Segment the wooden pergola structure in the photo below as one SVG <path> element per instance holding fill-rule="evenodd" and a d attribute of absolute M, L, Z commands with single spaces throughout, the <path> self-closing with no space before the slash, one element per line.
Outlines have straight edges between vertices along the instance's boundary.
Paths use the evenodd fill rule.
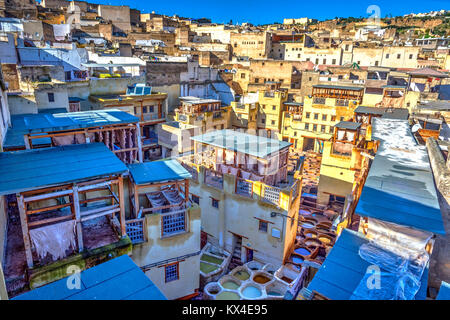
<path fill-rule="evenodd" d="M 361 104 L 364 93 L 364 88 L 360 87 L 351 87 L 337 86 L 321 85 L 313 86 L 312 97 L 329 98 L 333 98 L 347 100 L 356 100 Z"/>
<path fill-rule="evenodd" d="M 0 170 L 4 179 L 0 182 L 0 195 L 16 194 L 25 251 L 26 261 L 29 268 L 33 267 L 32 241 L 30 235 L 30 231 L 46 227 L 51 227 L 66 222 L 73 221 L 76 231 L 76 250 L 80 252 L 86 248 L 83 242 L 83 223 L 100 217 L 106 216 L 117 236 L 122 237 L 126 236 L 123 175 L 128 169 L 104 144 L 96 143 L 32 150 L 34 151 L 20 151 L 9 153 L 0 153 Z"/>
<path fill-rule="evenodd" d="M 179 109 L 181 113 L 197 114 L 205 112 L 219 111 L 221 106 L 221 100 L 203 99 L 191 97 L 181 97 L 181 105 Z"/>
<path fill-rule="evenodd" d="M 23 123 L 32 122 L 39 123 L 39 125 L 24 126 L 24 141 L 26 149 L 35 149 L 40 147 L 33 145 L 33 140 L 38 139 L 47 138 L 51 138 L 51 146 L 55 146 L 99 142 L 103 143 L 125 163 L 132 163 L 136 161 L 143 162 L 141 131 L 138 118 L 120 110 L 94 110 L 96 111 L 78 112 L 48 115 L 45 118 L 41 115 L 24 116 Z M 31 116 L 31 120 L 27 119 Z"/>
<path fill-rule="evenodd" d="M 106 178 L 71 184 L 33 190 L 16 194 L 25 248 L 27 264 L 29 268 L 33 268 L 33 261 L 30 236 L 29 234 L 30 230 L 66 221 L 72 220 L 76 222 L 76 236 L 78 252 L 82 252 L 85 249 L 83 243 L 83 233 L 82 223 L 103 216 L 107 216 L 113 228 L 118 228 L 122 237 L 126 236 L 125 213 L 124 202 L 123 179 L 122 175 Z M 63 215 L 52 218 L 35 219 L 31 222 L 31 218 L 43 213 L 65 208 L 70 207 L 70 215 Z M 64 203 L 55 205 L 41 207 L 37 209 L 32 208 L 35 203 L 59 198 L 65 198 L 69 200 Z M 81 206 L 89 203 L 102 202 L 111 200 L 111 204 L 87 210 L 82 210 Z M 86 196 L 89 192 L 96 192 L 99 191 L 107 191 L 107 195 L 90 198 Z M 117 185 L 118 195 L 113 189 Z"/>
<path fill-rule="evenodd" d="M 134 214 L 134 218 L 140 218 L 143 214 L 150 213 L 154 213 L 162 211 L 169 211 L 178 207 L 186 208 L 186 205 L 189 200 L 189 181 L 191 174 L 179 163 L 174 160 L 169 160 L 165 161 L 149 162 L 129 166 L 130 171 L 129 188 L 131 209 Z M 161 206 L 142 207 L 139 196 L 143 194 L 150 200 L 148 193 L 152 191 L 157 192 L 164 189 L 174 191 L 181 195 L 182 201 L 175 203 L 171 203 Z"/>

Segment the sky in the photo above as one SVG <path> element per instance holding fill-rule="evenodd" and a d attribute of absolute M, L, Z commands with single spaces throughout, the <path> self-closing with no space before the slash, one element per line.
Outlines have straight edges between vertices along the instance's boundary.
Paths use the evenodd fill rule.
<path fill-rule="evenodd" d="M 88 2 L 115 5 L 126 5 L 139 10 L 143 13 L 150 13 L 154 11 L 159 14 L 174 15 L 191 18 L 209 18 L 216 23 L 227 23 L 231 20 L 235 23 L 249 22 L 253 24 L 265 24 L 277 22 L 283 23 L 283 18 L 298 18 L 305 17 L 323 20 L 338 17 L 368 17 L 374 13 L 367 14 L 367 8 L 372 5 L 377 5 L 380 9 L 380 17 L 383 18 L 387 15 L 397 16 L 412 13 L 426 12 L 444 9 L 450 10 L 450 0 L 365 0 L 353 1 L 331 0 L 224 0 L 162 0 L 158 1 L 142 0 L 88 0 Z"/>

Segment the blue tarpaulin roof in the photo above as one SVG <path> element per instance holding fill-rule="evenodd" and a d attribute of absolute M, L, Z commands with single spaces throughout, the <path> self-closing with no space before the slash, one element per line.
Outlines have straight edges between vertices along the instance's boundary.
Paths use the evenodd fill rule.
<path fill-rule="evenodd" d="M 309 290 L 313 290 L 333 300 L 349 300 L 355 290 L 366 273 L 368 267 L 372 265 L 360 257 L 359 252 L 359 247 L 363 244 L 368 242 L 369 240 L 365 238 L 363 234 L 348 229 L 344 229 L 319 270 L 314 277 L 308 287 Z M 422 275 L 421 286 L 415 297 L 416 300 L 424 300 L 426 297 L 426 293 L 428 274 L 428 266 Z"/>
<path fill-rule="evenodd" d="M 45 132 L 79 129 L 80 128 L 97 127 L 109 125 L 128 123 L 135 123 L 140 122 L 138 118 L 121 110 L 111 109 L 106 110 L 97 110 L 77 112 L 60 113 L 46 114 L 47 113 L 37 114 L 13 115 L 11 118 L 12 128 L 18 131 L 22 131 L 26 133 Z"/>
<path fill-rule="evenodd" d="M 66 278 L 57 281 L 15 297 L 11 300 L 167 300 L 163 294 L 135 263 L 126 254 L 106 262 L 83 271 L 80 274 L 80 288 L 69 289 L 67 282 L 74 284 L 74 280 Z"/>
<path fill-rule="evenodd" d="M 226 129 L 209 132 L 201 135 L 199 135 L 191 138 L 192 140 L 222 148 L 252 155 L 260 158 L 264 158 L 271 154 L 279 151 L 290 146 L 291 143 L 254 135 Z"/>
<path fill-rule="evenodd" d="M 20 130 L 16 130 L 12 128 L 9 128 L 6 133 L 5 140 L 3 145 L 4 149 L 11 148 L 25 148 L 24 135 L 28 133 Z M 33 139 L 33 146 L 46 145 L 50 145 L 51 143 L 51 139 L 50 137 L 48 138 L 41 138 Z"/>
<path fill-rule="evenodd" d="M 372 164 L 355 211 L 359 216 L 375 218 L 380 220 L 439 234 L 445 234 L 442 217 L 435 187 L 434 180 L 426 148 L 417 144 L 411 133 L 408 122 L 404 120 L 382 119 L 376 118 L 373 122 L 373 138 L 381 142 Z"/>
<path fill-rule="evenodd" d="M 131 174 L 136 185 L 141 185 L 165 181 L 180 180 L 187 179 L 191 178 L 191 174 L 176 160 L 167 160 L 163 161 L 158 161 L 133 164 L 128 165 Z"/>
<path fill-rule="evenodd" d="M 90 179 L 114 174 L 118 174 L 126 172 L 127 168 L 124 163 L 102 143 L 71 145 L 49 148 L 0 153 L 0 195 L 11 194 L 41 188 L 47 186 L 56 185 Z"/>
<path fill-rule="evenodd" d="M 438 295 L 436 298 L 436 300 L 450 300 L 450 284 L 446 282 L 442 282 L 441 285 Z"/>

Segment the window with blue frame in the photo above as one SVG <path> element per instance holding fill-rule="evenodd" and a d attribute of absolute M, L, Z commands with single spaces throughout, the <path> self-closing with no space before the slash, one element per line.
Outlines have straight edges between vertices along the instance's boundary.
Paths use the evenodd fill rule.
<path fill-rule="evenodd" d="M 165 280 L 166 284 L 168 282 L 174 281 L 179 279 L 179 264 L 177 261 L 176 263 L 168 265 L 165 266 Z"/>

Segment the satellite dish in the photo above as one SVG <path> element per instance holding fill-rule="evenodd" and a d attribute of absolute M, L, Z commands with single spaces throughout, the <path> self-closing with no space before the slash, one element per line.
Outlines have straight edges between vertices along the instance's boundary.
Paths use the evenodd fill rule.
<path fill-rule="evenodd" d="M 411 129 L 412 132 L 414 133 L 418 131 L 420 128 L 421 130 L 421 127 L 419 123 L 416 123 L 416 125 L 415 123 Z"/>

